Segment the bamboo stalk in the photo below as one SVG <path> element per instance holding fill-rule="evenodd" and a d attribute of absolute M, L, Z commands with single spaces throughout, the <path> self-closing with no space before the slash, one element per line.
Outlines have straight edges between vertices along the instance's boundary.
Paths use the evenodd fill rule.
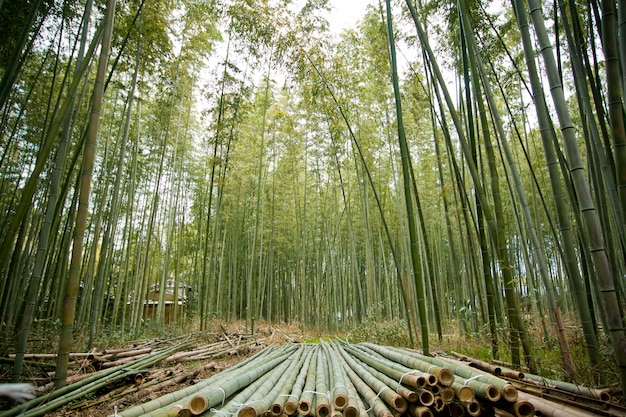
<path fill-rule="evenodd" d="M 370 366 L 385 374 L 399 383 L 414 387 L 424 388 L 427 384 L 427 378 L 428 374 L 391 361 L 384 357 L 379 355 L 376 357 L 369 355 L 365 352 L 354 349 L 352 346 L 346 345 L 345 347 L 351 354 Z"/>
<path fill-rule="evenodd" d="M 471 400 L 466 402 L 462 401 L 460 403 L 465 409 L 466 413 L 473 417 L 476 417 L 480 415 L 482 411 L 481 406 L 479 402 L 475 400 Z"/>
<path fill-rule="evenodd" d="M 330 346 L 329 348 L 324 342 L 322 346 L 326 351 L 331 363 L 331 371 L 333 375 L 333 380 L 334 382 L 332 390 L 333 395 L 332 404 L 335 409 L 341 411 L 345 409 L 348 405 L 348 393 L 345 381 L 346 376 L 341 365 L 336 356 L 332 354 Z"/>
<path fill-rule="evenodd" d="M 370 366 L 368 363 L 372 363 L 372 361 L 366 362 L 361 362 L 360 365 L 368 372 L 383 383 L 396 391 L 400 395 L 408 401 L 413 403 L 419 401 L 418 394 L 419 393 L 414 390 L 409 389 L 400 383 L 400 379 L 404 382 L 403 376 L 406 374 L 401 374 L 398 378 L 398 380 L 395 380 L 384 373 L 379 371 L 375 368 Z M 352 353 L 352 350 L 348 351 L 355 356 L 358 355 L 359 351 Z M 424 377 L 424 386 L 427 380 Z M 367 356 L 364 358 L 367 359 Z"/>
<path fill-rule="evenodd" d="M 304 416 L 313 415 L 314 402 L 315 378 L 315 373 L 317 366 L 317 362 L 318 356 L 316 353 L 317 347 L 316 347 L 307 370 L 306 379 L 300 398 L 298 402 L 298 407 L 297 409 L 300 414 Z"/>
<path fill-rule="evenodd" d="M 299 400 L 304 387 L 308 371 L 313 354 L 313 350 L 310 349 L 305 358 L 305 360 L 297 376 L 290 393 L 285 403 L 283 408 L 284 412 L 288 415 L 293 415 L 297 412 L 298 404 Z"/>
<path fill-rule="evenodd" d="M 402 413 L 407 410 L 408 405 L 405 399 L 387 385 L 375 377 L 365 368 L 354 359 L 339 345 L 338 349 L 346 363 L 361 379 L 366 382 L 369 387 L 378 392 L 377 396 L 381 398 L 395 410 Z"/>
<path fill-rule="evenodd" d="M 406 351 L 410 356 L 418 359 L 422 359 L 436 366 L 444 366 L 450 369 L 456 375 L 469 380 L 473 378 L 478 378 L 481 382 L 485 382 L 493 385 L 501 391 L 501 397 L 509 402 L 513 402 L 517 401 L 517 389 L 508 382 L 502 379 L 474 368 L 469 367 L 466 364 L 454 359 L 441 357 L 437 358 L 424 356 L 412 351 Z M 390 348 L 388 349 L 397 350 L 394 348 Z"/>
<path fill-rule="evenodd" d="M 367 343 L 363 343 L 362 346 L 366 347 L 390 359 L 398 362 L 404 365 L 436 376 L 440 384 L 444 386 L 450 386 L 454 381 L 454 373 L 442 363 L 439 365 L 425 359 L 429 357 L 423 355 L 417 356 L 412 352 L 406 350 L 402 350 L 389 347 L 383 347 Z"/>
<path fill-rule="evenodd" d="M 62 406 L 72 401 L 120 379 L 134 375 L 140 370 L 162 360 L 173 352 L 186 346 L 188 342 L 184 342 L 161 351 L 146 358 L 137 359 L 134 363 L 116 367 L 97 375 L 92 376 L 76 383 L 54 391 L 47 395 L 41 396 L 14 408 L 1 413 L 0 417 L 9 417 L 19 414 L 26 417 L 32 417 L 42 415 Z M 44 406 L 40 406 L 36 408 L 32 408 L 48 400 L 49 402 Z"/>
<path fill-rule="evenodd" d="M 237 372 L 246 372 L 250 369 L 273 360 L 279 359 L 286 355 L 287 348 L 276 349 L 273 345 L 268 347 L 247 359 L 220 373 L 201 382 L 181 390 L 170 393 L 156 399 L 143 404 L 139 404 L 126 410 L 122 411 L 119 415 L 123 417 L 135 417 L 153 412 L 169 406 L 187 397 L 191 397 L 197 392 L 206 387 L 217 382 L 221 382 Z"/>
<path fill-rule="evenodd" d="M 264 375 L 272 370 L 281 363 L 285 363 L 291 354 L 291 352 L 285 355 L 266 363 L 259 367 L 255 368 L 224 383 L 216 386 L 210 386 L 195 393 L 189 402 L 189 409 L 194 416 L 202 413 L 208 409 L 215 406 L 221 402 L 223 403 L 225 398 L 227 398 L 237 391 L 248 385 L 253 381 Z"/>
<path fill-rule="evenodd" d="M 477 395 L 490 401 L 494 402 L 498 401 L 501 397 L 501 392 L 499 388 L 494 385 L 483 382 L 476 379 L 467 379 L 459 376 L 455 376 L 455 383 L 456 383 L 470 387 Z"/>

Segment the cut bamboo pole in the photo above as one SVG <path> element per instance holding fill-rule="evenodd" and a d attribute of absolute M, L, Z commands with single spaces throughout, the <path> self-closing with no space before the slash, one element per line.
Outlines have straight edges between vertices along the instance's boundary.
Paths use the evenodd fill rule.
<path fill-rule="evenodd" d="M 315 400 L 315 413 L 316 417 L 329 417 L 331 413 L 330 395 L 329 390 L 327 358 L 326 351 L 323 349 L 318 349 L 317 353 L 318 355 L 316 371 Z"/>
<path fill-rule="evenodd" d="M 425 356 L 416 352 L 404 350 L 408 355 L 419 360 L 423 360 L 436 366 L 445 367 L 449 368 L 455 375 L 460 376 L 468 380 L 473 378 L 477 378 L 481 381 L 496 386 L 501 392 L 501 397 L 507 401 L 512 403 L 518 400 L 517 389 L 507 381 L 485 372 L 468 366 L 464 363 L 454 359 L 441 357 L 437 358 Z M 397 348 L 388 348 L 396 352 Z"/>
<path fill-rule="evenodd" d="M 384 357 L 379 355 L 376 357 L 363 351 L 357 350 L 353 347 L 349 345 L 341 345 L 352 355 L 373 368 L 385 374 L 399 383 L 414 387 L 424 388 L 427 384 L 427 376 L 429 375 L 424 372 L 410 368 L 395 362 L 393 362 Z"/>
<path fill-rule="evenodd" d="M 408 367 L 416 369 L 433 375 L 437 377 L 441 385 L 446 386 L 450 386 L 454 381 L 454 374 L 444 363 L 438 364 L 426 360 L 427 356 L 421 355 L 421 357 L 416 356 L 411 352 L 404 350 L 387 347 L 383 347 L 368 343 L 363 343 L 362 346 L 366 347 L 390 359 L 398 362 Z"/>
<path fill-rule="evenodd" d="M 228 380 L 227 382 L 214 386 L 209 386 L 196 392 L 190 400 L 189 405 L 189 409 L 193 415 L 198 415 L 204 412 L 208 409 L 224 402 L 225 399 L 229 397 L 234 393 L 249 385 L 253 381 L 259 378 L 269 372 L 282 363 L 288 363 L 287 360 L 291 355 L 292 351 L 287 354 L 277 358 L 238 376 Z"/>
<path fill-rule="evenodd" d="M 363 397 L 366 402 L 370 405 L 370 409 L 376 417 L 393 417 L 393 415 L 383 401 L 380 399 L 378 394 L 370 388 L 348 364 L 343 362 L 344 369 L 351 380 L 355 388 Z"/>
<path fill-rule="evenodd" d="M 470 387 L 459 382 L 458 383 L 455 378 L 455 382 L 451 386 L 454 392 L 456 397 L 461 401 L 465 402 L 469 402 L 475 399 L 475 395 L 474 390 Z"/>
<path fill-rule="evenodd" d="M 525 374 L 524 380 L 533 382 L 546 387 L 552 387 L 571 393 L 603 401 L 608 401 L 612 398 L 609 389 L 596 389 L 582 386 L 563 381 L 554 380 L 545 378 L 532 374 Z"/>
<path fill-rule="evenodd" d="M 322 346 L 325 350 L 330 361 L 330 368 L 333 376 L 332 401 L 333 406 L 336 410 L 343 411 L 348 405 L 348 393 L 345 381 L 346 376 L 340 362 L 332 352 L 330 347 L 326 343 L 322 343 Z"/>
<path fill-rule="evenodd" d="M 404 398 L 370 373 L 353 358 L 339 345 L 339 351 L 348 366 L 371 388 L 378 393 L 377 396 L 381 398 L 395 410 L 401 413 L 407 410 L 408 404 Z"/>
<path fill-rule="evenodd" d="M 368 363 L 359 361 L 360 366 L 361 366 L 368 372 L 384 384 L 395 390 L 395 391 L 409 402 L 413 403 L 419 401 L 419 397 L 417 392 L 406 387 L 400 383 L 400 379 L 402 379 L 403 374 L 398 377 L 398 380 L 395 380 L 384 373 L 379 371 L 375 368 L 369 365 Z M 358 361 L 358 355 L 355 359 Z M 348 353 L 352 354 L 351 351 Z"/>
<path fill-rule="evenodd" d="M 465 402 L 463 401 L 458 402 L 465 408 L 466 413 L 472 417 L 476 417 L 480 415 L 482 411 L 481 406 L 479 402 L 475 400 Z"/>
<path fill-rule="evenodd" d="M 305 360 L 300 370 L 293 386 L 285 403 L 283 408 L 285 413 L 290 416 L 296 414 L 298 407 L 298 403 L 303 390 L 305 384 L 308 371 L 312 357 L 314 352 L 313 349 L 309 349 L 305 358 Z"/>
<path fill-rule="evenodd" d="M 285 382 L 275 397 L 269 409 L 270 413 L 273 417 L 279 417 L 283 415 L 284 411 L 284 406 L 288 398 L 290 398 L 290 394 L 300 372 L 306 360 L 307 355 L 306 354 L 305 349 L 301 349 L 298 354 L 297 359 L 297 363 L 289 369 L 289 373 Z"/>
<path fill-rule="evenodd" d="M 146 403 L 137 405 L 121 412 L 118 416 L 127 417 L 136 417 L 150 413 L 153 411 L 161 409 L 185 398 L 190 397 L 200 390 L 210 385 L 225 380 L 237 372 L 246 372 L 255 367 L 273 360 L 281 359 L 287 355 L 287 348 L 275 349 L 275 346 L 269 346 L 268 348 L 261 351 L 249 358 L 218 374 L 190 387 L 170 393 Z"/>
<path fill-rule="evenodd" d="M 174 352 L 187 346 L 188 342 L 185 342 L 163 350 L 146 358 L 138 359 L 131 364 L 127 364 L 112 368 L 108 371 L 102 373 L 85 379 L 77 383 L 63 387 L 48 394 L 34 399 L 4 412 L 0 413 L 0 417 L 9 417 L 17 415 L 28 417 L 33 417 L 43 415 L 96 390 L 113 382 L 136 374 L 137 372 L 162 360 Z M 40 406 L 44 401 L 49 401 L 44 405 Z"/>
<path fill-rule="evenodd" d="M 306 380 L 298 404 L 298 412 L 305 417 L 313 414 L 314 406 L 314 395 L 316 379 L 315 378 L 318 357 L 317 352 L 317 346 L 315 346 L 306 376 Z"/>

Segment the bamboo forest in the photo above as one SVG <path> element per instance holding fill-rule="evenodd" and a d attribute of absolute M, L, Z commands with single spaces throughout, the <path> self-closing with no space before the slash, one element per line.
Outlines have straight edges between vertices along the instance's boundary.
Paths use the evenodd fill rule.
<path fill-rule="evenodd" d="M 238 322 L 245 336 L 290 325 L 299 337 L 326 337 L 314 351 L 283 349 L 276 357 L 312 369 L 357 369 L 356 361 L 402 361 L 371 342 L 418 350 L 429 360 L 434 353 L 469 344 L 486 361 L 497 361 L 532 374 L 550 371 L 554 379 L 620 391 L 626 377 L 626 0 L 495 0 L 371 0 L 345 28 L 331 25 L 338 0 L 0 0 L 0 382 L 21 383 L 32 373 L 31 353 L 50 353 L 48 372 L 57 390 L 69 385 L 76 352 L 93 352 L 108 343 L 127 344 L 161 334 L 202 335 Z M 228 391 L 223 385 L 215 403 L 224 406 Z M 389 333 L 386 340 L 373 340 L 373 329 Z M 348 378 L 342 372 L 328 380 Z"/>

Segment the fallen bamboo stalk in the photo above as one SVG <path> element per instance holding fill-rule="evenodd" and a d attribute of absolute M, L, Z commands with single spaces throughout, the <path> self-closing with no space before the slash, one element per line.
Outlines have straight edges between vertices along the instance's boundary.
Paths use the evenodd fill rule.
<path fill-rule="evenodd" d="M 418 401 L 426 402 L 430 401 L 432 396 L 429 392 L 424 390 L 418 391 L 409 389 L 400 382 L 403 376 L 401 374 L 397 381 L 390 377 L 386 374 L 369 365 L 370 362 L 361 362 L 360 365 L 368 372 L 387 386 L 393 389 L 407 401 L 411 403 L 414 403 Z M 419 396 L 423 397 L 421 400 Z M 424 393 L 428 392 L 428 394 Z"/>
<path fill-rule="evenodd" d="M 308 371 L 313 354 L 314 350 L 310 349 L 306 356 L 301 368 L 297 376 L 293 386 L 284 404 L 283 411 L 288 415 L 293 415 L 297 412 L 299 400 L 305 385 Z"/>
<path fill-rule="evenodd" d="M 383 347 L 364 342 L 363 346 L 372 350 L 390 359 L 398 362 L 408 367 L 416 369 L 433 375 L 437 377 L 441 385 L 446 386 L 450 386 L 454 381 L 454 375 L 452 371 L 442 363 L 435 363 L 426 360 L 427 357 L 422 355 L 418 356 L 414 355 L 413 352 L 389 347 Z"/>
<path fill-rule="evenodd" d="M 136 373 L 145 367 L 149 366 L 162 360 L 173 352 L 186 346 L 188 343 L 183 343 L 163 350 L 146 358 L 137 359 L 135 363 L 128 365 L 119 366 L 108 370 L 99 375 L 92 376 L 74 384 L 68 385 L 60 389 L 53 391 L 49 394 L 38 397 L 23 404 L 1 413 L 0 417 L 10 417 L 18 414 L 25 417 L 33 417 L 45 414 L 89 393 L 93 392 L 104 386 L 120 379 Z M 40 406 L 44 401 L 48 401 L 45 406 Z"/>
<path fill-rule="evenodd" d="M 368 372 L 368 370 L 362 366 L 343 349 L 339 345 L 339 351 L 345 361 L 360 378 L 367 383 L 370 388 L 378 393 L 377 395 L 395 410 L 401 413 L 407 410 L 408 405 L 405 399 L 394 390 Z"/>
<path fill-rule="evenodd" d="M 213 362 L 203 366 L 181 374 L 173 377 L 165 381 L 156 384 L 150 387 L 146 387 L 138 390 L 136 396 L 139 398 L 143 398 L 155 392 L 163 389 L 172 385 L 180 383 L 186 380 L 195 378 L 198 374 L 204 370 L 213 368 L 216 364 Z"/>
<path fill-rule="evenodd" d="M 536 410 L 540 412 L 542 416 L 547 417 L 588 417 L 597 416 L 596 413 L 585 411 L 568 405 L 562 404 L 522 392 L 519 392 L 519 398 L 533 405 Z"/>
<path fill-rule="evenodd" d="M 407 351 L 412 357 L 421 358 L 429 363 L 438 366 L 444 366 L 448 368 L 457 375 L 469 380 L 473 378 L 480 379 L 480 381 L 496 386 L 501 392 L 501 397 L 507 401 L 512 403 L 517 401 L 517 389 L 507 381 L 490 374 L 484 372 L 475 368 L 470 367 L 466 364 L 454 359 L 441 357 L 437 358 L 421 355 L 415 352 L 411 352 Z"/>
<path fill-rule="evenodd" d="M 376 417 L 393 417 L 393 415 L 389 409 L 376 392 L 372 390 L 346 362 L 343 362 L 344 369 L 351 380 L 355 388 L 363 397 L 366 402 L 370 405 L 370 409 Z"/>
<path fill-rule="evenodd" d="M 429 374 L 405 366 L 398 363 L 394 363 L 383 357 L 377 358 L 362 351 L 358 351 L 347 346 L 346 347 L 351 354 L 359 359 L 373 368 L 385 374 L 396 381 L 400 384 L 405 384 L 412 387 L 424 388 L 428 384 L 427 381 Z"/>

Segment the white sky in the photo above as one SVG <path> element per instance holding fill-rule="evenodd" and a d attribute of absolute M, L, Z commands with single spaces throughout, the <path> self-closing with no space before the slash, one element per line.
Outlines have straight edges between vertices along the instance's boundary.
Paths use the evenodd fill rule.
<path fill-rule="evenodd" d="M 340 33 L 344 29 L 354 27 L 356 21 L 361 19 L 365 13 L 366 6 L 374 2 L 376 0 L 330 0 L 329 3 L 332 9 L 328 18 L 331 30 L 336 33 Z"/>

